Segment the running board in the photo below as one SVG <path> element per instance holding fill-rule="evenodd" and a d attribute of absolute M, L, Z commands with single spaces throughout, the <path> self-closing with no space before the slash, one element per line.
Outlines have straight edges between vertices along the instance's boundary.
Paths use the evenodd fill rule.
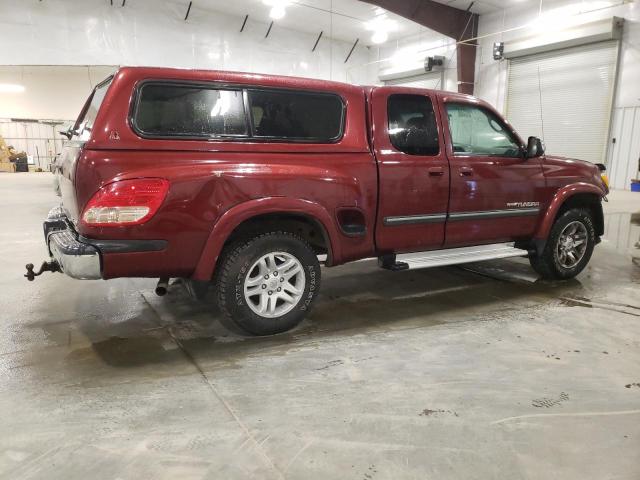
<path fill-rule="evenodd" d="M 438 267 L 473 262 L 514 257 L 526 256 L 530 253 L 526 249 L 515 248 L 513 243 L 502 243 L 486 245 L 420 252 L 396 255 L 394 259 L 392 254 L 380 258 L 379 263 L 381 267 L 387 269 L 395 271 L 412 269 Z"/>

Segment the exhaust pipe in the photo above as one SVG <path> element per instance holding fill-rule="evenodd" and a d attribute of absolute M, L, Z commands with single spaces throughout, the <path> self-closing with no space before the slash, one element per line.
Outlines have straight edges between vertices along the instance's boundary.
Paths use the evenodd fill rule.
<path fill-rule="evenodd" d="M 161 277 L 158 282 L 156 287 L 155 290 L 156 295 L 161 296 L 162 296 L 166 295 L 168 287 L 169 278 L 167 277 Z"/>

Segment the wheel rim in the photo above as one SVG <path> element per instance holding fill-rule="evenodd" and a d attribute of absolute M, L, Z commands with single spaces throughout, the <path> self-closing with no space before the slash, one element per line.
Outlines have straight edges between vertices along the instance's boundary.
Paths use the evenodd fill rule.
<path fill-rule="evenodd" d="M 588 234 L 585 225 L 579 221 L 574 221 L 565 226 L 559 237 L 556 249 L 556 254 L 558 262 L 563 268 L 574 268 L 583 258 L 587 248 L 587 240 Z"/>
<path fill-rule="evenodd" d="M 306 279 L 301 262 L 294 256 L 285 252 L 271 252 L 260 257 L 251 267 L 244 281 L 244 297 L 247 304 L 255 314 L 267 318 L 275 318 L 284 315 L 293 309 L 299 302 L 304 292 Z"/>

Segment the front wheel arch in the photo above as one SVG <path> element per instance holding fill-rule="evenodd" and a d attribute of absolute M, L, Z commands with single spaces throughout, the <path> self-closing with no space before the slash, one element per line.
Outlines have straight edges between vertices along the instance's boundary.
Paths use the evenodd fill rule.
<path fill-rule="evenodd" d="M 545 279 L 552 280 L 560 280 L 572 278 L 579 274 L 587 265 L 593 252 L 594 247 L 597 242 L 594 224 L 590 209 L 585 208 L 572 208 L 562 212 L 553 225 L 549 236 L 540 252 L 529 256 L 531 266 Z M 562 235 L 568 225 L 579 223 L 583 225 L 585 234 L 583 240 L 586 244 L 586 249 L 574 266 L 561 265 Z M 571 239 L 569 247 L 574 244 Z"/>
<path fill-rule="evenodd" d="M 602 200 L 604 193 L 599 189 L 593 185 L 585 183 L 579 183 L 566 186 L 559 190 L 555 195 L 544 213 L 534 236 L 533 244 L 537 251 L 541 252 L 553 226 L 559 217 L 565 212 L 571 209 L 578 208 L 588 208 L 593 219 L 596 237 L 601 237 L 604 233 L 604 218 L 602 206 Z"/>

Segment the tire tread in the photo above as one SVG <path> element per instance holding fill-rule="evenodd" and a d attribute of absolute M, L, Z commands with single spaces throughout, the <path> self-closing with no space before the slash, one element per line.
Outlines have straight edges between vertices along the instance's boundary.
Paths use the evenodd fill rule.
<path fill-rule="evenodd" d="M 249 330 L 236 321 L 230 308 L 227 303 L 227 288 L 232 267 L 237 261 L 239 256 L 244 252 L 251 248 L 254 244 L 263 239 L 284 236 L 301 243 L 312 253 L 314 249 L 300 236 L 291 232 L 279 230 L 272 231 L 264 232 L 248 238 L 246 237 L 238 240 L 224 249 L 218 260 L 216 271 L 213 282 L 219 308 L 222 314 L 221 322 L 226 327 L 236 333 L 256 333 Z"/>

